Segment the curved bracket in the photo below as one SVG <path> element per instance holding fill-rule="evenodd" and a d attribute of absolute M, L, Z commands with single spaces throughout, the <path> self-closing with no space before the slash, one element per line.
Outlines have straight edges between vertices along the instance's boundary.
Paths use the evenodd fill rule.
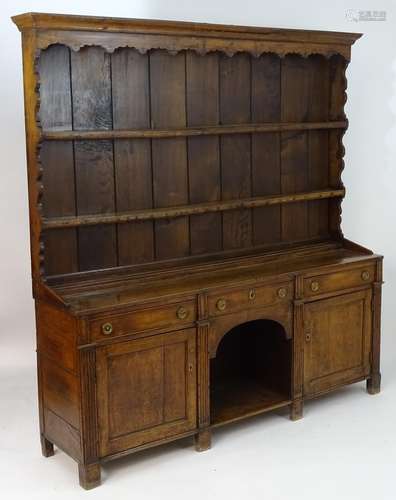
<path fill-rule="evenodd" d="M 292 313 L 283 309 L 279 311 L 274 310 L 270 311 L 260 310 L 254 311 L 247 311 L 242 318 L 241 314 L 229 315 L 219 318 L 211 323 L 209 334 L 208 344 L 209 358 L 215 358 L 220 343 L 227 333 L 233 329 L 244 324 L 257 321 L 267 321 L 279 324 L 282 328 L 286 340 L 290 340 L 292 337 Z"/>

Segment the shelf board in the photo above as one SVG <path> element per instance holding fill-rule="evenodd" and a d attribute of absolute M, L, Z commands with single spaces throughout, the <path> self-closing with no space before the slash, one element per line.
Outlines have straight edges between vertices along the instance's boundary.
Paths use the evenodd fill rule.
<path fill-rule="evenodd" d="M 224 201 L 218 201 L 165 208 L 144 209 L 127 212 L 90 215 L 44 218 L 42 220 L 42 229 L 50 229 L 96 225 L 101 224 L 110 224 L 149 220 L 167 219 L 185 216 L 200 214 L 259 207 L 288 203 L 333 198 L 342 198 L 345 194 L 345 189 L 331 189 L 327 190 L 315 191 L 283 195 L 274 195 L 232 200 Z"/>
<path fill-rule="evenodd" d="M 254 380 L 240 379 L 234 379 L 217 388 L 211 395 L 211 426 L 215 427 L 223 425 L 266 412 L 289 405 L 291 401 L 288 395 L 266 387 Z"/>
<path fill-rule="evenodd" d="M 300 131 L 309 130 L 334 129 L 347 129 L 347 121 L 327 121 L 325 122 L 306 122 L 272 123 L 238 124 L 226 125 L 194 127 L 190 127 L 174 129 L 132 129 L 128 130 L 124 129 L 116 130 L 76 130 L 72 131 L 62 130 L 43 130 L 41 136 L 43 140 L 59 141 L 70 140 L 106 140 L 115 139 L 162 138 L 183 137 L 234 134 L 242 134 L 264 132 Z"/>

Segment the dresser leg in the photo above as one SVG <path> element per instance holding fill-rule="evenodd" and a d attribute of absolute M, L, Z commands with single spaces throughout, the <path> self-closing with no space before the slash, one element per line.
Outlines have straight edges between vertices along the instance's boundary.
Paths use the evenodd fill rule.
<path fill-rule="evenodd" d="M 54 455 L 54 447 L 53 443 L 48 440 L 42 435 L 40 437 L 41 444 L 42 454 L 44 457 L 50 457 Z"/>
<path fill-rule="evenodd" d="M 205 451 L 211 448 L 211 431 L 207 429 L 208 430 L 203 430 L 199 432 L 199 433 L 195 435 L 195 449 L 200 452 Z"/>
<path fill-rule="evenodd" d="M 303 400 L 296 400 L 291 403 L 290 408 L 290 418 L 292 421 L 296 421 L 302 418 L 303 418 Z"/>
<path fill-rule="evenodd" d="M 101 472 L 100 465 L 96 463 L 97 464 L 78 464 L 79 474 L 79 480 L 80 486 L 87 490 L 97 487 L 101 484 Z"/>
<path fill-rule="evenodd" d="M 367 387 L 367 391 L 370 395 L 374 395 L 379 393 L 381 388 L 381 376 L 380 372 L 375 374 L 371 374 L 371 377 L 366 381 Z"/>

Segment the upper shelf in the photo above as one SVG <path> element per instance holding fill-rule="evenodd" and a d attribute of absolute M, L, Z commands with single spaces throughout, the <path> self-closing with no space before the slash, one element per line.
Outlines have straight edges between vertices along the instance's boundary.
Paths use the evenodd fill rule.
<path fill-rule="evenodd" d="M 268 123 L 233 125 L 205 126 L 206 127 L 191 127 L 175 129 L 144 129 L 122 130 L 112 130 L 58 131 L 44 130 L 41 137 L 46 140 L 81 140 L 104 139 L 160 138 L 199 136 L 267 132 L 275 132 L 305 130 L 336 129 L 345 129 L 347 126 L 347 121 L 333 121 L 329 122 Z"/>

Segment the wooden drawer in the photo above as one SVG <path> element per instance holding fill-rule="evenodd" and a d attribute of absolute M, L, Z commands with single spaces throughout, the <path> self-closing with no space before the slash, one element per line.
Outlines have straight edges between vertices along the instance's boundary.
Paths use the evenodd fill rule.
<path fill-rule="evenodd" d="M 248 288 L 239 288 L 228 292 L 215 294 L 208 297 L 209 316 L 216 316 L 235 312 L 242 309 L 258 307 L 269 306 L 279 302 L 290 301 L 293 297 L 293 284 L 290 282 L 282 282 L 274 284 L 262 285 L 257 287 L 253 286 Z"/>
<path fill-rule="evenodd" d="M 371 263 L 364 266 L 343 271 L 339 271 L 327 274 L 310 277 L 304 280 L 304 296 L 309 297 L 325 294 L 342 290 L 351 289 L 369 284 L 370 284 L 374 281 L 375 273 L 375 265 Z"/>
<path fill-rule="evenodd" d="M 124 314 L 114 315 L 103 317 L 90 322 L 90 326 L 91 340 L 103 340 L 114 337 L 152 329 L 158 329 L 173 328 L 187 324 L 190 324 L 196 320 L 196 305 L 194 300 L 173 304 L 169 304 L 165 306 L 154 306 L 148 307 Z"/>

